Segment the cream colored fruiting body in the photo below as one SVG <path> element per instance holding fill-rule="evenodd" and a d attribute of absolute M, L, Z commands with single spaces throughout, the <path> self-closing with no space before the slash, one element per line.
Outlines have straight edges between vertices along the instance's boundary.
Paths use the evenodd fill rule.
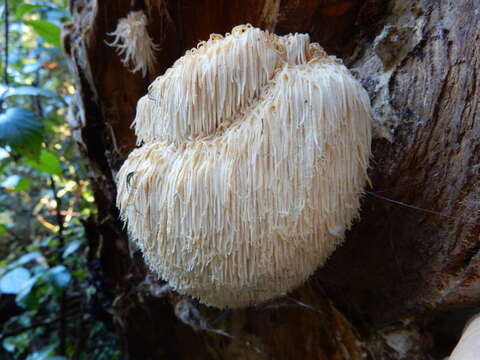
<path fill-rule="evenodd" d="M 150 268 L 182 293 L 196 297 L 206 304 L 232 308 L 256 304 L 286 292 L 299 285 L 320 266 L 343 240 L 344 233 L 358 213 L 362 191 L 366 183 L 371 139 L 370 104 L 365 90 L 335 58 L 327 56 L 318 44 L 310 43 L 308 35 L 298 34 L 281 37 L 247 26 L 238 26 L 224 38 L 216 35 L 178 60 L 166 73 L 151 84 L 149 94 L 140 99 L 134 124 L 138 141 L 146 143 L 131 153 L 118 173 L 118 206 L 132 238 L 137 242 Z"/>
<path fill-rule="evenodd" d="M 126 18 L 120 19 L 114 32 L 107 34 L 114 37 L 113 43 L 108 43 L 109 46 L 115 47 L 118 54 L 122 57 L 121 61 L 126 66 L 134 66 L 131 70 L 134 73 L 140 71 L 145 78 L 148 72 L 152 73 L 156 62 L 155 57 L 155 51 L 159 51 L 160 47 L 154 43 L 147 30 L 148 20 L 143 10 L 129 12 Z"/>
<path fill-rule="evenodd" d="M 480 316 L 478 313 L 474 318 L 470 320 L 463 332 L 461 337 L 454 349 L 448 360 L 478 360 L 480 357 Z"/>

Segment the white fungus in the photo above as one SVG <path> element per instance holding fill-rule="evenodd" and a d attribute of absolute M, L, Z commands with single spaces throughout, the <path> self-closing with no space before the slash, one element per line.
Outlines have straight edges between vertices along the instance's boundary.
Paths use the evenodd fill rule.
<path fill-rule="evenodd" d="M 155 55 L 155 51 L 160 50 L 160 47 L 154 43 L 147 30 L 148 20 L 143 10 L 128 13 L 126 18 L 120 19 L 114 32 L 107 34 L 115 37 L 113 42 L 107 44 L 115 48 L 119 55 L 123 57 L 121 60 L 124 65 L 134 67 L 130 70 L 134 73 L 140 71 L 145 78 L 148 72 L 152 73 L 156 62 Z"/>
<path fill-rule="evenodd" d="M 452 353 L 449 358 L 449 360 L 478 360 L 480 355 L 480 315 L 477 314 L 474 318 L 470 320 L 465 328 L 459 341 L 456 345 Z"/>
<path fill-rule="evenodd" d="M 256 304 L 289 291 L 302 283 L 320 266 L 343 240 L 344 232 L 358 215 L 362 192 L 366 183 L 371 141 L 370 103 L 367 93 L 336 58 L 328 56 L 318 44 L 310 42 L 308 34 L 295 34 L 282 37 L 242 24 L 225 36 L 215 35 L 188 52 L 150 85 L 148 94 L 139 100 L 134 125 L 140 147 L 132 152 L 119 171 L 117 205 L 131 237 L 139 246 L 150 269 L 168 282 L 180 293 L 190 295 L 209 305 L 234 308 Z"/>

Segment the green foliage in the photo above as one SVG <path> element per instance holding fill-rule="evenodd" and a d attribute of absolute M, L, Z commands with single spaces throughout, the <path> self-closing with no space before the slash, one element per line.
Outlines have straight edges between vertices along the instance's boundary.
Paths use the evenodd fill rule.
<path fill-rule="evenodd" d="M 4 97 L 15 96 L 19 96 L 17 95 L 23 96 L 28 95 L 35 96 L 39 96 L 54 97 L 58 96 L 57 94 L 52 91 L 32 86 L 19 86 L 17 87 L 8 89 Z"/>
<path fill-rule="evenodd" d="M 15 151 L 22 153 L 37 153 L 40 149 L 43 138 L 43 124 L 41 119 L 33 113 L 25 109 L 16 107 L 6 109 L 6 113 L 0 114 L 0 146 L 8 146 Z"/>
<path fill-rule="evenodd" d="M 31 277 L 30 272 L 25 268 L 21 267 L 17 267 L 3 275 L 0 279 L 0 292 L 4 294 L 18 294 L 25 286 Z"/>
<path fill-rule="evenodd" d="M 54 175 L 61 175 L 61 165 L 59 157 L 54 152 L 44 149 L 39 153 L 39 156 L 34 159 L 27 159 L 26 164 L 39 171 Z"/>
<path fill-rule="evenodd" d="M 34 10 L 42 8 L 42 5 L 38 5 L 30 4 L 22 3 L 24 4 L 19 4 L 16 9 L 15 14 L 18 19 L 22 19 L 24 15 L 28 13 L 32 13 Z"/>
<path fill-rule="evenodd" d="M 60 48 L 60 28 L 52 23 L 44 20 L 30 20 L 28 21 L 24 21 L 24 23 L 32 27 L 32 29 L 46 41 Z"/>
<path fill-rule="evenodd" d="M 18 176 L 20 175 L 10 175 L 1 183 L 0 184 L 0 188 L 1 188 L 7 191 L 25 191 L 29 189 L 30 187 L 31 181 L 29 178 Z"/>
<path fill-rule="evenodd" d="M 86 257 L 87 245 L 84 224 L 95 212 L 92 192 L 86 179 L 86 173 L 66 121 L 67 107 L 74 93 L 66 62 L 60 49 L 60 25 L 69 18 L 64 0 L 36 1 L 9 0 L 9 63 L 7 69 L 4 60 L 0 65 L 0 76 L 6 73 L 7 77 L 0 81 L 0 315 L 7 319 L 0 327 L 0 359 L 57 360 L 73 358 L 82 359 L 118 359 L 122 358 L 106 307 L 111 303 L 88 270 Z M 0 29 L 4 29 L 5 19 L 1 18 Z M 65 333 L 61 329 L 61 324 L 65 325 Z M 97 314 L 103 314 L 101 322 Z"/>

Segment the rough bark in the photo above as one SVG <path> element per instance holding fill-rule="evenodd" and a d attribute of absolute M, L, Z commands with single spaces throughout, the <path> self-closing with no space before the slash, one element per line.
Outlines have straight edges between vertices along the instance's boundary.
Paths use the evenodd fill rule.
<path fill-rule="evenodd" d="M 95 273 L 111 296 L 115 324 L 131 359 L 438 359 L 449 354 L 464 324 L 480 301 L 480 120 L 480 79 L 480 0 L 339 0 L 235 0 L 227 1 L 199 0 L 144 1 L 116 0 L 71 0 L 73 23 L 64 28 L 64 47 L 72 65 L 78 95 L 70 116 L 71 126 L 89 167 L 99 215 L 89 223 L 90 262 Z M 328 51 L 342 58 L 369 91 L 374 109 L 376 139 L 373 144 L 372 185 L 364 199 L 361 219 L 347 235 L 345 243 L 309 281 L 288 296 L 257 307 L 236 311 L 220 311 L 199 305 L 193 300 L 179 296 L 148 275 L 139 253 L 131 247 L 116 215 L 114 175 L 136 142 L 131 128 L 137 100 L 146 93 L 148 84 L 188 49 L 212 33 L 225 33 L 236 25 L 247 22 L 283 34 L 290 32 L 307 32 Z M 145 9 L 150 19 L 149 31 L 155 42 L 162 45 L 155 71 L 145 79 L 124 67 L 115 51 L 106 44 L 119 19 L 137 9 Z"/>

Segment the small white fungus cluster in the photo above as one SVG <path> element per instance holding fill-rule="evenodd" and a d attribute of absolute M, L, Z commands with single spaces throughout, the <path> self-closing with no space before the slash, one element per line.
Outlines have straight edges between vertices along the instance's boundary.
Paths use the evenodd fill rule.
<path fill-rule="evenodd" d="M 126 18 L 120 19 L 114 32 L 107 34 L 116 38 L 108 45 L 116 48 L 116 52 L 123 57 L 121 61 L 128 66 L 134 66 L 131 70 L 134 73 L 140 71 L 145 78 L 148 72 L 152 73 L 156 62 L 155 55 L 155 51 L 160 50 L 160 47 L 154 43 L 147 30 L 148 20 L 143 10 L 128 13 Z"/>
<path fill-rule="evenodd" d="M 149 93 L 139 100 L 134 125 L 140 147 L 132 152 L 119 171 L 117 204 L 130 234 L 142 251 L 149 267 L 181 293 L 190 295 L 209 305 L 232 308 L 256 304 L 288 291 L 305 281 L 327 258 L 343 240 L 344 234 L 358 213 L 362 191 L 366 183 L 371 141 L 370 103 L 366 92 L 337 59 L 327 56 L 318 44 L 310 42 L 308 34 L 295 34 L 281 37 L 243 24 L 225 36 L 215 35 L 187 53 L 150 85 Z"/>

